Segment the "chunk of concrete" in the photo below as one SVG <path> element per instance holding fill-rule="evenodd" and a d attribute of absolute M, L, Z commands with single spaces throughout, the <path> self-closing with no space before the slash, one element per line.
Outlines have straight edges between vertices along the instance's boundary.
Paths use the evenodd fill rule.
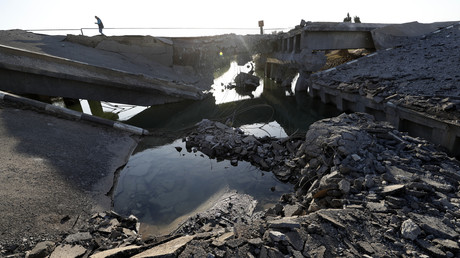
<path fill-rule="evenodd" d="M 51 253 L 50 258 L 59 258 L 64 257 L 73 258 L 80 257 L 85 254 L 87 250 L 83 246 L 79 245 L 73 245 L 65 244 L 59 246 L 55 248 L 55 250 Z"/>
<path fill-rule="evenodd" d="M 183 247 L 195 237 L 193 236 L 185 235 L 187 236 L 180 237 L 160 245 L 154 247 L 148 250 L 133 256 L 133 258 L 155 257 L 170 257 L 177 255 L 178 250 L 179 250 Z"/>
<path fill-rule="evenodd" d="M 125 257 L 129 256 L 133 252 L 135 253 L 137 249 L 144 248 L 141 246 L 131 245 L 129 246 L 128 246 L 117 248 L 107 250 L 91 255 L 90 258 L 98 258 L 117 257 Z"/>
<path fill-rule="evenodd" d="M 32 258 L 43 258 L 48 256 L 53 250 L 55 245 L 54 242 L 49 241 L 45 241 L 39 243 L 31 250 L 27 256 L 27 257 Z"/>
<path fill-rule="evenodd" d="M 408 219 L 402 223 L 401 228 L 401 233 L 403 237 L 407 239 L 414 240 L 421 234 L 421 230 L 419 226 L 414 222 L 410 219 Z"/>

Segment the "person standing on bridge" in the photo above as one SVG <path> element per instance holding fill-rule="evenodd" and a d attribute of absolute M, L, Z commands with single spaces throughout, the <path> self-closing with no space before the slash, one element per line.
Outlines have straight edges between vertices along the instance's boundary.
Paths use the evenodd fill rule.
<path fill-rule="evenodd" d="M 98 16 L 95 16 L 95 17 L 97 21 L 95 24 L 97 24 L 99 28 L 99 33 L 100 31 L 101 35 L 104 35 L 102 31 L 102 30 L 104 27 L 104 26 L 101 20 Z"/>

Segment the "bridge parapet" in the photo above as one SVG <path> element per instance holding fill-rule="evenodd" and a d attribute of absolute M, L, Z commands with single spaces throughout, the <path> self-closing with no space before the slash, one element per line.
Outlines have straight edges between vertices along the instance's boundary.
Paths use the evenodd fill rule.
<path fill-rule="evenodd" d="M 277 52 L 288 53 L 300 53 L 304 49 L 309 49 L 313 51 L 322 50 L 350 49 L 361 48 L 374 48 L 374 45 L 371 33 L 372 30 L 384 27 L 390 24 L 360 23 L 343 23 L 321 22 L 316 22 L 314 23 L 307 23 L 307 25 L 301 28 L 290 31 L 281 36 L 278 46 Z"/>

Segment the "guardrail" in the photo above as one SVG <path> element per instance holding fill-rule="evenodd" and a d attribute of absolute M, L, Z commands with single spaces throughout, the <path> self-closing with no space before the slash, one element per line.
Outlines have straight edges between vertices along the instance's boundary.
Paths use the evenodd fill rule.
<path fill-rule="evenodd" d="M 237 31 L 253 31 L 257 34 L 259 34 L 260 28 L 230 28 L 205 27 L 202 28 L 198 27 L 141 27 L 143 28 L 137 27 L 130 27 L 126 28 L 104 28 L 104 30 L 152 30 L 150 31 L 157 30 L 161 30 L 165 31 L 168 30 L 172 30 L 179 31 L 177 30 L 190 31 L 194 30 L 196 31 L 215 30 L 228 31 L 226 32 Z M 44 32 L 65 31 L 80 31 L 81 35 L 84 35 L 84 30 L 91 30 L 98 31 L 98 27 L 94 28 L 82 28 L 60 29 L 27 29 L 27 31 L 34 32 Z M 264 28 L 264 31 L 272 32 L 288 30 L 292 28 Z"/>

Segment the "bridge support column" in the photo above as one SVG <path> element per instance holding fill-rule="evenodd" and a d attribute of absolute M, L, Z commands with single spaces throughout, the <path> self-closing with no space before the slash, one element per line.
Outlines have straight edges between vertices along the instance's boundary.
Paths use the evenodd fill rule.
<path fill-rule="evenodd" d="M 301 71 L 298 79 L 295 86 L 295 91 L 298 92 L 302 92 L 302 91 L 306 92 L 308 88 L 309 84 L 309 80 L 311 73 L 312 72 L 305 71 Z"/>

